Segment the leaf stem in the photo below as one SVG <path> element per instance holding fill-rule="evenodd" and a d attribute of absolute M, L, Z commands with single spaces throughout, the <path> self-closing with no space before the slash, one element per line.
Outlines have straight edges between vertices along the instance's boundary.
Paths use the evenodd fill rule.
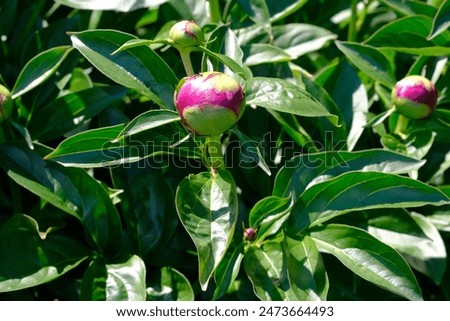
<path fill-rule="evenodd" d="M 409 119 L 406 117 L 400 114 L 397 120 L 396 127 L 395 125 L 394 133 L 398 135 L 403 138 L 406 138 L 406 130 L 409 124 Z"/>
<path fill-rule="evenodd" d="M 215 135 L 213 136 L 207 136 L 205 142 L 205 150 L 206 154 L 207 166 L 211 168 L 212 173 L 215 173 L 216 171 L 224 166 L 224 161 L 223 157 L 221 139 L 221 135 Z"/>
<path fill-rule="evenodd" d="M 352 0 L 351 3 L 351 14 L 349 26 L 348 31 L 348 41 L 352 42 L 356 41 L 357 31 L 357 23 L 358 17 L 357 6 L 358 0 Z"/>

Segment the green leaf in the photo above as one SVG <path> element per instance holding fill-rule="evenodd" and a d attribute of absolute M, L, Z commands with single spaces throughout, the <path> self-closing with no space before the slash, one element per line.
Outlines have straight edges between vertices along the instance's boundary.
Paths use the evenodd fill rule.
<path fill-rule="evenodd" d="M 300 232 L 306 228 L 319 225 L 337 216 L 354 211 L 358 211 L 367 209 L 417 207 L 425 205 L 439 205 L 448 204 L 450 200 L 447 196 L 436 188 L 415 180 L 405 177 L 392 174 L 376 172 L 349 172 L 311 187 L 304 192 L 296 202 L 292 211 L 288 224 L 291 235 Z"/>
<path fill-rule="evenodd" d="M 214 292 L 213 299 L 216 300 L 225 295 L 228 290 L 237 277 L 240 270 L 242 260 L 244 257 L 244 246 L 242 241 L 234 250 L 231 254 L 227 253 L 223 260 L 220 263 L 215 271 L 214 278 L 217 286 Z"/>
<path fill-rule="evenodd" d="M 122 12 L 128 12 L 139 9 L 144 8 L 156 8 L 162 4 L 168 2 L 168 0 L 129 0 L 125 1 L 121 0 L 114 0 L 106 2 L 103 0 L 91 0 L 87 1 L 71 0 L 54 0 L 58 3 L 70 7 L 78 9 L 89 10 L 110 10 Z"/>
<path fill-rule="evenodd" d="M 210 278 L 224 256 L 233 236 L 238 214 L 238 204 L 235 184 L 232 176 L 228 171 L 220 170 L 213 174 L 206 172 L 186 177 L 178 186 L 176 194 L 176 207 L 181 221 L 194 242 L 198 252 L 199 268 L 199 279 L 202 289 L 206 290 Z"/>
<path fill-rule="evenodd" d="M 319 251 L 314 241 L 309 236 L 305 236 L 300 240 L 298 240 L 287 237 L 285 240 L 285 250 L 287 258 L 287 267 L 291 286 L 297 294 L 297 297 L 301 300 L 305 301 L 320 300 L 326 300 L 329 286 L 328 277 Z"/>
<path fill-rule="evenodd" d="M 240 150 L 243 156 L 241 160 L 240 167 L 245 168 L 254 167 L 251 165 L 245 164 L 249 162 L 252 163 L 256 163 L 267 175 L 271 175 L 270 169 L 261 153 L 258 143 L 252 140 L 247 136 L 236 128 L 233 128 L 232 131 L 238 138 L 240 142 Z"/>
<path fill-rule="evenodd" d="M 288 160 L 278 173 L 275 179 L 273 195 L 281 197 L 287 197 L 292 193 L 296 200 L 305 189 L 325 180 L 329 179 L 350 171 L 360 171 L 364 172 L 369 171 L 383 172 L 397 174 L 404 174 L 420 168 L 425 162 L 390 151 L 378 149 L 354 152 L 338 151 L 334 151 L 301 155 Z"/>
<path fill-rule="evenodd" d="M 335 43 L 339 50 L 343 52 L 350 61 L 368 76 L 390 88 L 394 87 L 396 81 L 394 73 L 388 60 L 381 51 L 373 47 L 356 43 L 336 41 Z"/>
<path fill-rule="evenodd" d="M 287 219 L 293 206 L 293 201 L 291 197 L 286 198 L 282 198 L 275 196 L 269 196 L 256 203 L 249 213 L 249 226 L 256 229 L 257 235 L 256 240 L 261 242 L 270 235 L 276 234 Z"/>
<path fill-rule="evenodd" d="M 271 21 L 272 23 L 282 19 L 296 12 L 308 2 L 308 0 L 285 0 L 281 1 L 277 0 L 266 0 L 267 5 L 271 16 Z"/>
<path fill-rule="evenodd" d="M 244 63 L 248 66 L 253 66 L 262 64 L 273 63 L 287 62 L 295 59 L 292 57 L 282 49 L 270 44 L 257 43 L 255 44 L 250 44 L 242 48 L 244 52 L 245 58 Z"/>
<path fill-rule="evenodd" d="M 80 300 L 85 301 L 106 301 L 106 290 L 107 284 L 106 282 L 108 277 L 107 272 L 106 265 L 103 258 L 97 257 L 90 263 L 82 277 L 80 289 Z"/>
<path fill-rule="evenodd" d="M 107 192 L 102 185 L 82 169 L 64 167 L 57 163 L 43 160 L 36 152 L 29 149 L 25 144 L 18 144 L 0 145 L 0 162 L 9 175 L 15 182 L 58 208 L 79 219 L 86 230 L 89 241 L 93 241 L 101 252 L 107 255 L 117 254 L 117 240 L 121 238 L 122 232 L 120 217 Z"/>
<path fill-rule="evenodd" d="M 92 30 L 71 34 L 71 39 L 74 47 L 80 51 L 98 70 L 114 81 L 126 87 L 134 89 L 149 98 L 162 107 L 174 110 L 173 94 L 178 81 L 173 72 L 164 60 L 154 52 L 151 48 L 140 46 L 112 55 L 119 48 L 128 41 L 135 38 L 133 35 L 111 30 Z"/>
<path fill-rule="evenodd" d="M 410 300 L 422 300 L 421 290 L 409 266 L 399 254 L 393 249 L 387 245 L 381 242 L 366 232 L 351 226 L 335 224 L 330 224 L 310 232 L 311 237 L 316 243 L 320 251 L 328 252 L 338 258 L 345 266 L 364 279 L 375 284 L 380 287 L 406 298 Z"/>
<path fill-rule="evenodd" d="M 146 289 L 146 271 L 144 262 L 137 256 L 133 255 L 126 261 L 120 263 L 110 264 L 106 265 L 107 274 L 106 300 L 111 301 L 145 301 L 147 296 Z"/>
<path fill-rule="evenodd" d="M 41 141 L 48 141 L 57 138 L 79 126 L 80 121 L 86 121 L 98 114 L 112 103 L 120 99 L 127 93 L 127 89 L 116 86 L 108 87 L 96 87 L 65 95 L 56 99 L 52 102 L 35 111 L 30 119 L 30 123 L 27 127 L 34 139 L 38 139 Z"/>
<path fill-rule="evenodd" d="M 416 15 L 395 20 L 385 25 L 364 42 L 368 45 L 380 48 L 390 49 L 409 54 L 417 55 L 436 56 L 445 56 L 450 54 L 450 48 L 447 46 L 450 41 L 450 32 L 446 30 L 438 34 L 430 41 L 427 38 L 433 26 L 433 19 L 420 15 Z M 399 33 L 403 36 L 398 37 Z"/>
<path fill-rule="evenodd" d="M 62 46 L 49 49 L 40 53 L 29 61 L 22 70 L 18 77 L 11 93 L 13 100 L 41 84 L 57 71 L 58 68 L 71 51 L 73 48 L 66 46 Z"/>
<path fill-rule="evenodd" d="M 127 227 L 127 236 L 132 251 L 137 254 L 146 261 L 151 257 L 156 256 L 162 251 L 166 250 L 165 245 L 169 243 L 173 237 L 174 233 L 179 221 L 175 209 L 173 192 L 161 171 L 150 166 L 143 161 L 111 169 L 115 189 L 124 190 L 120 196 L 121 200 L 120 205 L 122 210 L 124 223 Z"/>
<path fill-rule="evenodd" d="M 270 15 L 269 9 L 265 0 L 237 0 L 241 7 L 249 16 L 256 24 L 256 25 L 267 33 L 267 34 L 272 35 Z"/>
<path fill-rule="evenodd" d="M 435 17 L 434 17 L 432 29 L 428 37 L 427 36 L 427 40 L 431 40 L 447 30 L 450 26 L 450 1 L 446 0 L 444 0 L 441 4 L 437 13 Z"/>
<path fill-rule="evenodd" d="M 329 113 L 327 109 L 316 100 L 307 92 L 294 84 L 282 79 L 256 77 L 248 80 L 245 85 L 244 90 L 246 94 L 246 101 L 248 105 L 254 105 L 279 111 L 306 117 L 327 117 L 333 124 L 337 126 L 339 121 L 338 117 Z"/>
<path fill-rule="evenodd" d="M 223 54 L 217 53 L 212 51 L 205 47 L 199 47 L 199 49 L 205 53 L 207 55 L 222 63 L 230 69 L 230 70 L 238 75 L 244 79 L 248 79 L 251 77 L 251 73 L 248 69 L 241 65 L 231 58 Z"/>
<path fill-rule="evenodd" d="M 440 284 L 446 269 L 446 263 L 447 257 L 445 245 L 439 232 L 427 218 L 417 213 L 411 213 L 411 217 L 409 214 L 405 220 L 404 216 L 400 222 L 400 218 L 395 214 L 374 217 L 370 217 L 368 232 L 384 243 L 389 245 L 399 251 L 409 263 L 412 267 L 430 277 L 436 284 Z M 414 232 L 417 227 L 422 235 Z"/>
<path fill-rule="evenodd" d="M 31 217 L 23 214 L 19 214 L 12 217 L 0 225 L 0 292 L 9 292 L 27 288 L 52 281 L 71 270 L 88 258 L 91 253 L 85 246 L 79 242 L 59 233 L 52 232 L 43 234 L 39 230 L 38 223 Z"/>
<path fill-rule="evenodd" d="M 175 146 L 174 145 L 179 142 L 180 134 L 185 135 L 185 131 L 181 125 L 171 122 L 137 134 L 117 140 L 126 127 L 125 125 L 118 125 L 89 130 L 74 135 L 61 142 L 56 149 L 46 156 L 46 159 L 50 159 L 61 163 L 67 166 L 91 168 L 98 167 L 111 166 L 135 162 L 152 156 L 174 154 L 184 157 L 196 157 L 198 150 L 191 140 L 181 142 Z"/>
<path fill-rule="evenodd" d="M 129 123 L 126 126 L 119 135 L 116 140 L 119 140 L 147 130 L 151 129 L 173 122 L 180 121 L 180 118 L 177 112 L 168 110 L 151 110 L 142 114 L 141 114 L 135 118 Z"/>
<path fill-rule="evenodd" d="M 317 51 L 323 47 L 331 40 L 336 38 L 336 35 L 326 29 L 314 25 L 299 23 L 290 23 L 281 25 L 273 26 L 273 45 L 283 50 L 283 52 L 293 59 L 295 59 L 306 54 Z M 258 42 L 266 43 L 270 42 L 269 36 L 265 35 L 261 38 L 258 38 Z"/>
<path fill-rule="evenodd" d="M 287 272 L 286 260 L 282 243 L 273 241 L 263 243 L 262 246 L 252 245 L 246 250 L 244 258 L 244 264 L 245 270 L 253 285 L 253 289 L 258 298 L 265 301 L 272 300 L 272 301 L 295 300 L 300 300 L 291 286 L 289 280 L 289 276 Z"/>
<path fill-rule="evenodd" d="M 144 46 L 148 46 L 154 44 L 163 44 L 168 45 L 170 44 L 167 40 L 161 39 L 150 40 L 146 39 L 131 39 L 122 45 L 114 52 L 111 54 L 113 55 L 126 50 L 136 47 Z"/>
<path fill-rule="evenodd" d="M 195 295 L 191 285 L 190 285 L 189 281 L 182 273 L 171 267 L 163 267 L 162 269 L 152 274 L 149 281 L 149 286 L 147 289 L 147 301 L 194 301 Z"/>

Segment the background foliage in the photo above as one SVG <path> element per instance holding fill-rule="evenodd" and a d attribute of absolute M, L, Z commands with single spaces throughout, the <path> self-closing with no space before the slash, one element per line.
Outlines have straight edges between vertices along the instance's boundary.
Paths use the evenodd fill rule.
<path fill-rule="evenodd" d="M 0 299 L 5 300 L 317 300 L 446 300 L 450 298 L 448 257 L 450 222 L 450 113 L 449 109 L 450 1 L 351 0 L 211 0 L 57 1 L 4 0 L 0 1 L 0 82 L 11 90 L 16 106 L 11 120 L 0 126 Z M 185 73 L 178 51 L 166 44 L 169 27 L 181 19 L 193 20 L 203 28 L 208 43 L 191 54 L 195 71 L 218 70 L 231 74 L 243 85 L 248 106 L 238 125 L 222 137 L 227 167 L 214 173 L 202 164 L 201 140 L 188 135 L 174 110 L 173 90 Z M 406 129 L 398 125 L 398 115 L 391 109 L 390 92 L 397 81 L 409 74 L 421 74 L 432 80 L 439 92 L 438 108 L 429 119 L 411 122 Z M 244 227 L 257 230 L 253 241 L 243 238 Z"/>

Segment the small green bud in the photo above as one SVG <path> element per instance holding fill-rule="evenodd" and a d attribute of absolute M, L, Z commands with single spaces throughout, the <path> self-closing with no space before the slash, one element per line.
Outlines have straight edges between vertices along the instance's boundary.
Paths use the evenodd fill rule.
<path fill-rule="evenodd" d="M 10 118 L 13 111 L 13 104 L 14 106 L 13 100 L 12 100 L 10 91 L 5 87 L 2 85 L 0 85 L 0 126 L 4 123 Z"/>
<path fill-rule="evenodd" d="M 396 110 L 401 114 L 410 119 L 417 120 L 427 118 L 434 111 L 437 101 L 437 91 L 432 83 L 425 77 L 415 75 L 413 76 L 409 76 L 404 78 L 397 83 L 392 91 L 392 101 Z"/>
<path fill-rule="evenodd" d="M 191 21 L 183 20 L 173 25 L 169 32 L 169 39 L 176 45 L 184 49 L 195 47 L 201 45 L 204 41 L 204 37 L 202 29 L 195 23 Z"/>

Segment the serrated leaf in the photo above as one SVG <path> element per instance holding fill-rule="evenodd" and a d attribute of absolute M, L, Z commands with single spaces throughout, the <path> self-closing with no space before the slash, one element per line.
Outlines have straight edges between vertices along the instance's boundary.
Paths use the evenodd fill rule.
<path fill-rule="evenodd" d="M 420 288 L 409 266 L 399 254 L 393 249 L 387 245 L 381 242 L 366 232 L 351 226 L 335 224 L 331 224 L 314 230 L 310 234 L 311 238 L 315 241 L 320 250 L 331 254 L 337 257 L 345 266 L 364 279 L 387 290 L 397 294 L 410 300 L 422 300 L 422 296 Z"/>
<path fill-rule="evenodd" d="M 232 238 L 237 220 L 237 202 L 236 186 L 232 176 L 228 171 L 220 170 L 216 173 L 212 174 L 206 172 L 186 177 L 178 186 L 176 194 L 176 208 L 182 223 L 194 242 L 198 252 L 199 268 L 199 279 L 202 289 L 206 290 L 209 280 L 217 267 L 224 256 Z"/>
<path fill-rule="evenodd" d="M 41 84 L 57 71 L 58 68 L 71 51 L 73 48 L 66 46 L 62 46 L 49 49 L 40 53 L 29 61 L 22 70 L 18 77 L 11 93 L 13 100 Z"/>

